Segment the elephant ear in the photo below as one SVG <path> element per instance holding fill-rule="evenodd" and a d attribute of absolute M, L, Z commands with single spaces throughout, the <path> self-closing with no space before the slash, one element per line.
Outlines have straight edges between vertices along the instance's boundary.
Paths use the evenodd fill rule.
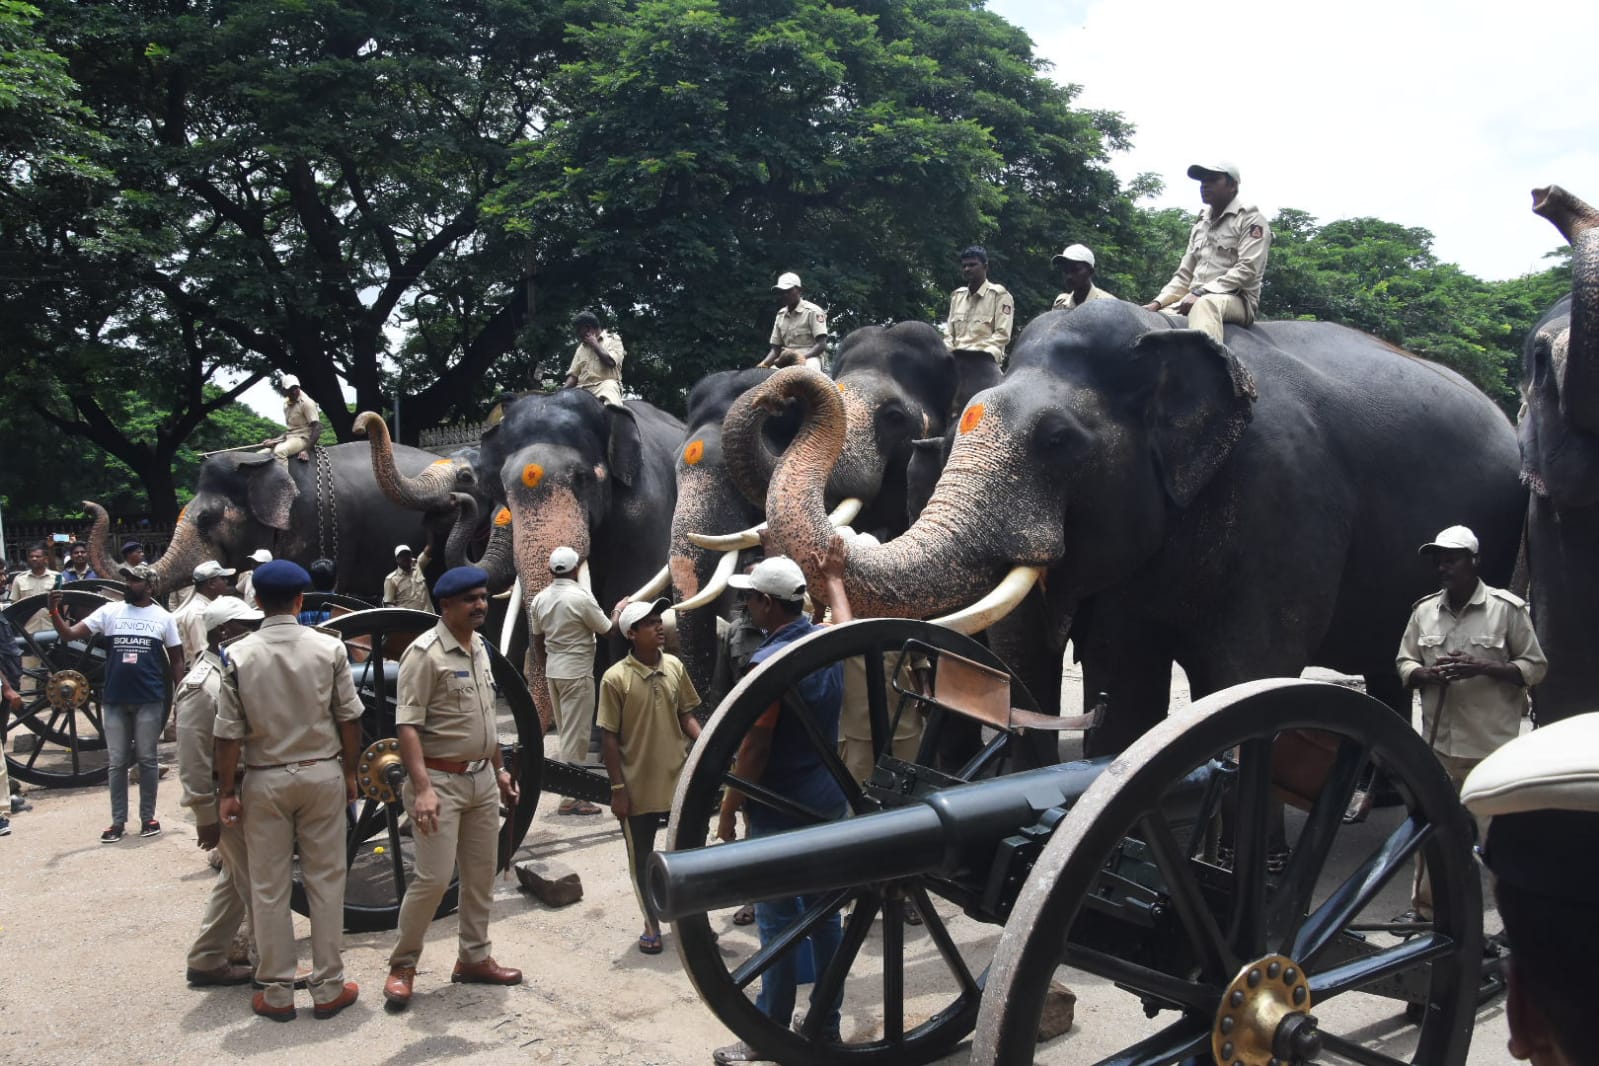
<path fill-rule="evenodd" d="M 642 467 L 642 443 L 639 429 L 634 412 L 624 407 L 607 404 L 606 409 L 610 429 L 608 451 L 609 468 L 614 479 L 625 487 L 632 487 Z"/>
<path fill-rule="evenodd" d="M 264 524 L 279 531 L 289 529 L 291 507 L 298 494 L 298 490 L 286 469 L 286 464 L 271 456 L 239 462 L 239 468 L 247 477 L 247 498 L 252 515 Z"/>
<path fill-rule="evenodd" d="M 1146 417 L 1151 445 L 1167 494 L 1179 507 L 1186 507 L 1206 485 L 1232 451 L 1253 416 L 1251 405 L 1257 397 L 1253 376 L 1226 348 L 1204 333 L 1193 330 L 1154 330 L 1141 335 L 1132 346 L 1134 363 L 1149 390 Z"/>

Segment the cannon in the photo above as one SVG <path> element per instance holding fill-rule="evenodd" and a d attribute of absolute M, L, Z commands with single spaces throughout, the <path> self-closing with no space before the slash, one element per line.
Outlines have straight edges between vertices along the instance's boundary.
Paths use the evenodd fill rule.
<path fill-rule="evenodd" d="M 1311 1061 L 1464 1063 L 1478 1000 L 1499 986 L 1483 980 L 1482 894 L 1470 822 L 1430 749 L 1386 706 L 1345 686 L 1295 679 L 1262 680 L 1222 691 L 1176 711 L 1117 757 L 1035 766 L 1023 734 L 1056 728 L 994 654 L 969 638 L 916 620 L 870 619 L 824 629 L 785 648 L 744 679 L 712 716 L 680 779 L 664 849 L 649 857 L 648 900 L 672 924 L 678 953 L 700 996 L 724 1024 L 763 1056 L 791 1066 L 831 1063 L 920 1064 L 942 1057 L 971 1034 L 973 1063 L 1071 1062 L 1281 1064 Z M 818 812 L 741 774 L 734 757 L 755 722 L 773 703 L 810 721 L 789 691 L 808 672 L 854 657 L 863 657 L 876 766 L 863 784 L 852 779 L 826 736 L 806 727 L 819 762 L 847 796 L 842 812 Z M 752 998 L 761 975 L 785 957 L 815 962 L 810 1008 L 801 1020 L 767 1018 Z M 723 788 L 787 816 L 796 829 L 707 847 Z M 1065 981 L 1097 1022 L 1042 1053 L 1037 1042 L 1050 986 Z M 806 902 L 799 917 L 763 945 L 728 922 L 733 906 L 794 896 Z M 1341 818 L 1363 773 L 1374 764 L 1392 779 L 1403 803 L 1356 827 Z M 1404 908 L 1416 855 L 1429 863 L 1436 901 L 1433 922 L 1403 927 L 1373 916 Z M 962 718 L 983 725 L 983 747 L 959 768 L 932 766 L 941 729 Z M 1360 1006 L 1386 1000 L 1404 1011 L 1403 1036 L 1367 1047 Z M 889 750 L 896 716 L 925 713 L 927 727 L 915 759 L 896 759 Z M 829 959 L 806 947 L 814 933 L 844 914 L 840 945 Z M 924 661 L 930 683 L 903 684 L 905 659 Z M 842 1001 L 840 1033 L 825 1024 L 828 1004 Z"/>

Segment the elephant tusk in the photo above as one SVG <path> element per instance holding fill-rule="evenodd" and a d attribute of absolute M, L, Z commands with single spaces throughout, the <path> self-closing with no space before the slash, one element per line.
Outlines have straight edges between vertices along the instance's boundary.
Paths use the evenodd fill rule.
<path fill-rule="evenodd" d="M 577 572 L 576 579 L 579 585 L 592 596 L 593 595 L 592 582 L 589 567 L 586 558 L 580 565 Z"/>
<path fill-rule="evenodd" d="M 697 594 L 675 605 L 675 609 L 679 611 L 692 610 L 706 605 L 715 601 L 725 589 L 738 561 L 738 552 L 730 551 L 722 555 L 707 585 Z"/>
<path fill-rule="evenodd" d="M 757 546 L 760 542 L 760 535 L 768 526 L 763 522 L 743 531 L 721 535 L 687 534 L 687 539 L 697 546 L 708 550 L 723 551 L 735 551 Z M 863 502 L 855 496 L 842 501 L 829 516 L 830 523 L 835 527 L 847 526 L 863 509 Z"/>
<path fill-rule="evenodd" d="M 661 568 L 648 582 L 627 598 L 634 601 L 641 600 L 652 600 L 661 595 L 666 589 L 670 581 L 669 564 Z"/>
<path fill-rule="evenodd" d="M 507 608 L 503 624 L 499 647 L 504 651 L 511 648 L 518 616 L 522 608 L 523 594 L 522 584 L 519 576 L 504 595 L 508 595 L 510 601 Z"/>
<path fill-rule="evenodd" d="M 1018 566 L 1011 570 L 993 590 L 979 601 L 959 611 L 932 620 L 933 624 L 940 625 L 968 635 L 978 633 L 1004 618 L 1021 602 L 1046 571 L 1041 567 Z"/>

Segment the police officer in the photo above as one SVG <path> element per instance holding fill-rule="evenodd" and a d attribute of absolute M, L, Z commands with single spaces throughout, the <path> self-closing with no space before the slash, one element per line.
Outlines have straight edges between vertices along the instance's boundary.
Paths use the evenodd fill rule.
<path fill-rule="evenodd" d="M 215 560 L 206 560 L 193 570 L 193 595 L 172 614 L 183 644 L 185 662 L 195 663 L 208 644 L 205 616 L 208 608 L 220 597 L 226 596 L 234 591 L 233 579 L 237 573 L 236 569 L 227 568 Z"/>
<path fill-rule="evenodd" d="M 1200 198 L 1205 206 L 1191 231 L 1187 249 L 1176 273 L 1155 299 L 1144 306 L 1153 312 L 1173 308 L 1168 314 L 1187 315 L 1188 326 L 1224 343 L 1224 322 L 1247 325 L 1255 321 L 1271 239 L 1269 224 L 1259 209 L 1238 199 L 1239 170 L 1233 163 L 1215 162 L 1189 166 L 1187 176 L 1200 182 Z"/>
<path fill-rule="evenodd" d="M 782 305 L 776 315 L 767 353 L 758 365 L 762 367 L 779 367 L 802 364 L 818 370 L 822 367 L 821 357 L 825 349 L 828 335 L 825 312 L 817 305 L 802 298 L 803 290 L 799 276 L 791 271 L 781 274 L 772 290 L 780 294 Z"/>
<path fill-rule="evenodd" d="M 622 407 L 621 368 L 626 356 L 625 347 L 619 333 L 604 329 L 597 314 L 585 310 L 574 317 L 573 326 L 579 342 L 574 352 L 564 383 L 565 388 L 583 388 L 608 405 Z"/>
<path fill-rule="evenodd" d="M 952 291 L 948 315 L 946 345 L 954 354 L 958 376 L 954 410 L 959 412 L 974 393 L 998 383 L 1014 323 L 1013 299 L 1007 288 L 988 279 L 988 257 L 985 249 L 974 245 L 963 250 L 959 257 L 960 268 L 965 284 Z"/>
<path fill-rule="evenodd" d="M 417 610 L 434 613 L 423 572 L 427 562 L 427 548 L 424 549 L 422 560 L 418 561 L 409 546 L 401 544 L 394 548 L 395 569 L 385 577 L 382 596 L 383 605 Z"/>
<path fill-rule="evenodd" d="M 209 898 L 199 934 L 189 950 L 186 977 L 192 987 L 239 985 L 252 980 L 252 968 L 229 963 L 229 951 L 236 933 L 248 916 L 249 868 L 243 835 L 237 824 L 222 826 L 217 810 L 217 789 L 214 771 L 214 731 L 222 682 L 222 664 L 218 644 L 252 631 L 264 615 L 233 596 L 221 596 L 206 605 L 201 619 L 207 642 L 177 690 L 174 706 L 178 744 L 178 777 L 183 790 L 181 804 L 194 812 L 198 847 L 221 854 L 222 864 Z"/>
<path fill-rule="evenodd" d="M 298 852 L 310 912 L 313 970 L 309 983 L 316 1018 L 331 1018 L 358 999 L 358 984 L 344 980 L 341 943 L 346 872 L 346 803 L 357 798 L 355 771 L 360 753 L 362 705 L 356 694 L 343 643 L 334 635 L 297 623 L 310 575 L 293 561 L 273 560 L 256 569 L 254 587 L 260 609 L 266 616 L 259 629 L 227 646 L 216 724 L 219 812 L 223 825 L 242 825 L 249 858 L 252 920 L 260 959 L 256 976 L 264 988 L 252 999 L 255 1014 L 283 1022 L 296 1017 L 293 998 L 296 958 L 289 901 L 292 858 Z M 241 748 L 246 776 L 236 791 L 232 784 L 240 768 Z"/>
<path fill-rule="evenodd" d="M 460 894 L 458 952 L 451 981 L 514 986 L 522 981 L 521 971 L 499 965 L 490 954 L 489 928 L 501 803 L 514 809 L 520 790 L 503 765 L 496 720 L 496 695 L 487 648 L 478 631 L 487 616 L 489 575 L 479 567 L 461 566 L 445 572 L 434 587 L 441 620 L 408 647 L 400 659 L 396 719 L 400 751 L 408 776 L 402 797 L 415 829 L 413 874 L 399 912 L 399 935 L 384 988 L 384 999 L 398 1010 L 408 1006 L 426 931 L 458 865 Z"/>
<path fill-rule="evenodd" d="M 1061 269 L 1067 291 L 1058 294 L 1052 305 L 1053 310 L 1071 310 L 1091 300 L 1116 298 L 1094 284 L 1096 265 L 1094 253 L 1083 244 L 1071 244 L 1052 259 L 1051 264 Z"/>
<path fill-rule="evenodd" d="M 1599 1063 L 1599 1036 L 1591 1017 L 1599 983 L 1590 964 L 1599 948 L 1599 901 L 1594 886 L 1599 877 L 1599 714 L 1589 713 L 1568 718 L 1510 741 L 1484 760 L 1464 781 L 1461 800 L 1477 819 L 1491 818 L 1482 857 L 1495 875 L 1495 897 L 1510 945 L 1506 1006 L 1511 1057 L 1541 1066 Z"/>
<path fill-rule="evenodd" d="M 317 443 L 322 429 L 316 403 L 303 393 L 298 378 L 290 373 L 282 376 L 282 386 L 285 392 L 284 417 L 286 433 L 274 443 L 273 454 L 282 460 L 298 455 L 302 461 L 309 461 L 309 452 Z"/>

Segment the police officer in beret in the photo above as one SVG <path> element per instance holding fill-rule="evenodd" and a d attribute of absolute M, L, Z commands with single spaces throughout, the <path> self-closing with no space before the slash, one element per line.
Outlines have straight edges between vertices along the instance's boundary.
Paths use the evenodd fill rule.
<path fill-rule="evenodd" d="M 317 1019 L 331 1018 L 358 999 L 358 984 L 344 979 L 341 945 L 346 874 L 346 803 L 355 799 L 363 707 L 356 694 L 342 640 L 327 632 L 298 624 L 308 573 L 288 560 L 273 560 L 256 569 L 254 589 L 264 619 L 257 630 L 226 646 L 215 729 L 220 820 L 224 827 L 242 826 L 249 862 L 251 911 L 259 959 L 256 979 L 264 988 L 253 996 L 254 1013 L 276 1021 L 293 1020 L 296 955 L 289 899 L 293 856 L 298 853 L 310 913 L 313 971 L 308 983 Z M 242 756 L 245 773 L 242 786 L 234 787 Z"/>
<path fill-rule="evenodd" d="M 496 692 L 486 645 L 477 631 L 487 617 L 488 573 L 475 566 L 450 568 L 432 590 L 440 611 L 440 622 L 412 642 L 401 656 L 397 689 L 396 730 L 408 779 L 401 794 L 415 831 L 413 872 L 399 914 L 399 939 L 392 953 L 383 997 L 395 1010 L 409 1005 L 426 931 L 457 867 L 459 871 L 458 955 L 451 981 L 512 986 L 522 981 L 521 971 L 499 965 L 492 956 L 488 929 L 492 903 L 501 803 L 514 809 L 520 790 L 503 764 L 496 719 Z"/>
<path fill-rule="evenodd" d="M 1512 740 L 1487 757 L 1467 778 L 1461 791 L 1464 804 L 1479 819 L 1491 818 L 1482 855 L 1496 878 L 1494 893 L 1510 944 L 1506 1012 L 1510 1030 L 1509 1051 L 1513 1058 L 1544 1066 L 1599 1063 L 1599 1031 L 1590 1020 L 1599 984 L 1592 962 L 1599 950 L 1599 741 L 1599 712 L 1574 716 Z"/>

